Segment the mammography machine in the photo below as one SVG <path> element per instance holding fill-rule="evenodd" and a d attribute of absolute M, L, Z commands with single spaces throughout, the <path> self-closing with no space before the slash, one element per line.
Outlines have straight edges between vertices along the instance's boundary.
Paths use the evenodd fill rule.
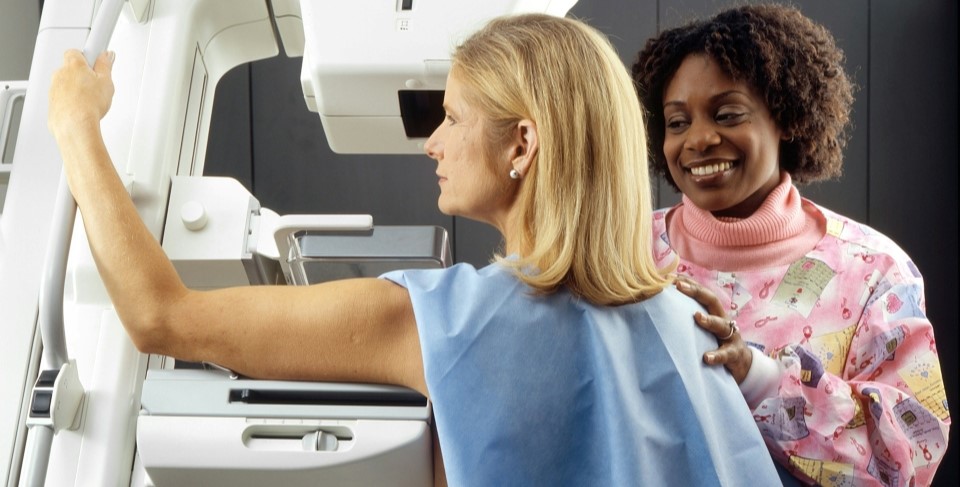
<path fill-rule="evenodd" d="M 265 208 L 234 179 L 202 177 L 214 89 L 219 79 L 236 65 L 285 53 L 303 58 L 301 81 L 306 105 L 320 116 L 331 149 L 351 153 L 418 153 L 435 124 L 453 46 L 493 16 L 534 11 L 564 16 L 576 0 L 349 0 L 45 0 L 28 84 L 6 84 L 0 107 L 18 106 L 18 123 L 10 123 L 10 109 L 2 112 L 3 129 L 17 134 L 13 159 L 0 167 L 0 325 L 0 481 L 4 485 L 98 486 L 275 485 L 428 485 L 433 483 L 429 403 L 415 392 L 393 386 L 266 381 L 241 378 L 212 364 L 176 364 L 169 358 L 139 354 L 128 339 L 100 281 L 72 200 L 61 179 L 59 152 L 46 127 L 46 92 L 66 48 L 84 49 L 89 60 L 105 47 L 118 53 L 113 108 L 101 124 L 108 149 L 146 225 L 160 241 L 186 283 L 196 289 L 255 284 L 300 285 L 344 277 L 376 275 L 392 268 L 439 267 L 451 264 L 445 230 L 429 226 L 379 227 L 367 215 L 279 215 Z"/>

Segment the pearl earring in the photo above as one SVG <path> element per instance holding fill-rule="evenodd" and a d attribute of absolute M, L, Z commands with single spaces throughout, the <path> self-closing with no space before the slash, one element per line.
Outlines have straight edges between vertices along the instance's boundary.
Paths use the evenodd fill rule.
<path fill-rule="evenodd" d="M 519 180 L 521 177 L 520 173 L 515 169 L 511 169 L 509 173 L 509 177 L 514 180 Z"/>

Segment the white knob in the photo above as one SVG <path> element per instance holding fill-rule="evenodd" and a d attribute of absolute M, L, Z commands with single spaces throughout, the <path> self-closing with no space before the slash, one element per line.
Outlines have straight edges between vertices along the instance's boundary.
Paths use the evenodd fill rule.
<path fill-rule="evenodd" d="M 207 222 L 207 214 L 202 204 L 195 201 L 190 201 L 183 204 L 181 208 L 181 218 L 186 228 L 192 231 L 198 231 L 204 228 Z"/>

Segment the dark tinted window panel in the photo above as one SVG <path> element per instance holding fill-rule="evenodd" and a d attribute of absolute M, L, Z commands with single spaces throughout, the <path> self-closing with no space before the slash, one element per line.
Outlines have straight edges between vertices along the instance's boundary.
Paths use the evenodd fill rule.
<path fill-rule="evenodd" d="M 399 90 L 398 94 L 402 120 L 406 136 L 410 138 L 428 138 L 444 118 L 444 111 L 442 106 L 444 91 L 440 90 Z"/>

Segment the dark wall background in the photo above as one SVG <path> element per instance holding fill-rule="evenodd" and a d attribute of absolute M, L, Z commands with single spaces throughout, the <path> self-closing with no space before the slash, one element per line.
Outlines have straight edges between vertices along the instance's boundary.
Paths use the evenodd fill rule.
<path fill-rule="evenodd" d="M 844 175 L 839 180 L 801 188 L 804 195 L 827 207 L 868 224 L 894 239 L 910 254 L 925 277 L 928 314 L 934 325 L 950 404 L 958 404 L 958 241 L 957 190 L 958 138 L 957 1 L 951 0 L 805 0 L 792 2 L 806 14 L 830 28 L 847 55 L 847 67 L 859 87 L 854 107 L 852 140 L 847 148 Z M 241 66 L 228 73 L 217 88 L 204 174 L 234 176 L 247 186 L 264 206 L 280 213 L 372 213 L 375 224 L 420 224 L 445 226 L 451 233 L 456 261 L 484 265 L 500 242 L 496 232 L 484 225 L 443 215 L 436 208 L 437 191 L 433 161 L 423 156 L 336 155 L 328 149 L 318 116 L 306 110 L 299 84 L 300 58 L 279 57 Z M 660 30 L 733 4 L 729 1 L 695 0 L 580 0 L 571 13 L 609 34 L 625 63 L 630 63 L 645 40 Z M 952 433 L 952 443 L 934 485 L 958 485 L 957 433 Z M 659 206 L 673 205 L 679 199 L 662 181 L 656 190 Z"/>

